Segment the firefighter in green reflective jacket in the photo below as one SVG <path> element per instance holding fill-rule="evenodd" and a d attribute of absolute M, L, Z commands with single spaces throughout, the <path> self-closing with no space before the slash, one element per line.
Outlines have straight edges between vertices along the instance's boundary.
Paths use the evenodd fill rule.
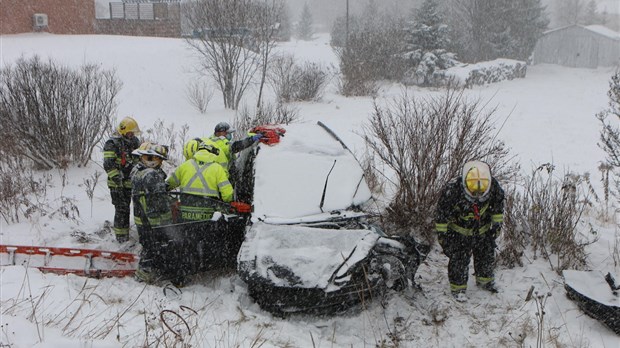
<path fill-rule="evenodd" d="M 216 160 L 219 153 L 218 149 L 212 146 L 204 143 L 200 143 L 198 150 L 194 153 L 193 158 L 181 164 L 167 180 L 169 189 L 180 188 L 181 195 L 179 208 L 180 212 L 180 219 L 185 222 L 192 221 L 210 220 L 217 205 L 213 199 L 228 203 L 232 201 L 233 197 L 233 188 L 230 182 L 226 170 Z"/>
<path fill-rule="evenodd" d="M 108 177 L 107 183 L 111 193 L 112 203 L 115 208 L 115 212 L 113 228 L 117 241 L 122 243 L 128 240 L 129 232 L 131 193 L 132 188 L 130 177 L 131 170 L 138 160 L 130 154 L 141 145 L 138 138 L 140 131 L 136 120 L 130 117 L 125 117 L 119 124 L 117 128 L 117 133 L 110 137 L 105 143 L 103 149 L 103 165 Z"/>
<path fill-rule="evenodd" d="M 256 134 L 251 133 L 246 137 L 240 140 L 232 141 L 232 134 L 237 131 L 232 128 L 227 122 L 220 122 L 215 126 L 213 135 L 209 139 L 208 144 L 211 144 L 217 148 L 221 153 L 223 152 L 225 156 L 218 156 L 218 159 L 225 158 L 226 162 L 225 163 L 219 162 L 227 171 L 229 174 L 229 178 L 234 187 L 238 178 L 238 174 L 235 165 L 235 154 L 240 152 L 258 142 L 264 135 L 258 133 Z"/>
<path fill-rule="evenodd" d="M 466 292 L 470 259 L 473 255 L 476 280 L 478 286 L 493 293 L 497 292 L 494 280 L 495 250 L 496 245 L 495 240 L 499 234 L 503 220 L 504 200 L 504 193 L 498 182 L 492 177 L 488 164 L 480 161 L 470 161 L 463 166 L 462 175 L 451 180 L 444 189 L 437 206 L 435 223 L 439 242 L 444 252 L 449 259 L 448 268 L 448 276 L 452 295 L 459 301 L 467 301 Z"/>

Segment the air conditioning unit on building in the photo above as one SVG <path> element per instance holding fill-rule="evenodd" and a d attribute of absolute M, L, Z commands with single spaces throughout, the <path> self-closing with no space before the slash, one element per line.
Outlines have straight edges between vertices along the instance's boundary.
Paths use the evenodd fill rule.
<path fill-rule="evenodd" d="M 46 28 L 48 25 L 48 18 L 47 14 L 39 13 L 35 13 L 33 16 L 33 25 L 35 29 L 39 29 Z"/>

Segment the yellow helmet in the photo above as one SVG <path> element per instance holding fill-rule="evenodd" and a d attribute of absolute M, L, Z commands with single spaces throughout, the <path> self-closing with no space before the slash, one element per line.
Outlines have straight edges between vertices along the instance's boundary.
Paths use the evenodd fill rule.
<path fill-rule="evenodd" d="M 133 135 L 139 135 L 141 132 L 138 125 L 137 121 L 134 118 L 130 117 L 126 117 L 122 119 L 117 128 L 117 130 L 120 134 L 124 136 L 128 134 L 129 133 L 133 133 Z"/>
<path fill-rule="evenodd" d="M 184 146 L 183 150 L 183 154 L 186 161 L 192 158 L 197 150 L 198 150 L 198 147 L 202 141 L 200 138 L 196 138 L 189 140 Z"/>
<path fill-rule="evenodd" d="M 489 165 L 480 161 L 469 161 L 463 167 L 463 184 L 466 194 L 471 198 L 478 200 L 485 200 L 487 197 L 490 190 L 492 180 Z"/>

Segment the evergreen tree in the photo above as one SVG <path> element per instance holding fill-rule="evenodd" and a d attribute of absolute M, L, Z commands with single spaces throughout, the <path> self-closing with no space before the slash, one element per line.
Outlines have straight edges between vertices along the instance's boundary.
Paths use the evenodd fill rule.
<path fill-rule="evenodd" d="M 290 15 L 288 6 L 285 2 L 282 8 L 282 12 L 279 16 L 280 20 L 277 37 L 279 41 L 289 41 L 291 37 L 291 26 Z"/>
<path fill-rule="evenodd" d="M 541 5 L 541 0 L 453 0 L 454 10 L 452 14 L 451 23 L 455 25 L 456 30 L 452 31 L 452 40 L 456 42 L 457 54 L 466 61 L 472 62 L 485 61 L 501 58 L 508 58 L 524 60 L 529 57 L 538 39 L 546 29 L 549 23 L 545 13 L 545 7 Z"/>
<path fill-rule="evenodd" d="M 408 60 L 411 67 L 406 74 L 408 79 L 412 79 L 414 83 L 425 85 L 431 85 L 436 82 L 434 76 L 438 70 L 446 69 L 454 65 L 456 61 L 456 55 L 445 50 L 449 44 L 448 29 L 438 8 L 437 0 L 425 0 L 419 9 L 414 11 L 413 20 L 410 27 L 407 31 L 407 39 L 405 56 Z"/>
<path fill-rule="evenodd" d="M 591 0 L 587 3 L 583 20 L 583 24 L 586 25 L 599 24 L 600 22 L 599 15 L 597 11 L 597 5 L 595 1 Z"/>
<path fill-rule="evenodd" d="M 508 30 L 511 41 L 509 47 L 506 51 L 506 57 L 521 60 L 527 60 L 530 56 L 538 40 L 549 25 L 549 20 L 545 13 L 545 7 L 541 5 L 541 0 L 512 0 L 511 3 L 513 7 L 507 19 Z"/>
<path fill-rule="evenodd" d="M 297 25 L 297 37 L 302 40 L 310 40 L 314 34 L 313 27 L 313 22 L 312 15 L 309 8 L 308 3 L 305 3 L 301 14 L 300 19 Z"/>
<path fill-rule="evenodd" d="M 579 24 L 581 13 L 584 12 L 585 4 L 580 0 L 556 0 L 555 5 L 555 11 L 557 22 L 559 26 L 566 26 Z"/>

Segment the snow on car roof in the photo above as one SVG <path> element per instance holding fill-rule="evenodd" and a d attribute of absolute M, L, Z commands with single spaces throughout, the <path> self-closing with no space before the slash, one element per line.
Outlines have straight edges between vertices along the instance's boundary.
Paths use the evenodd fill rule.
<path fill-rule="evenodd" d="M 363 176 L 363 170 L 351 152 L 347 149 L 333 136 L 318 124 L 305 123 L 284 126 L 286 133 L 276 145 L 261 144 L 255 162 L 254 212 L 252 218 L 281 223 L 299 221 L 302 217 L 327 215 L 333 211 L 338 211 L 367 202 L 371 197 L 371 193 Z"/>

